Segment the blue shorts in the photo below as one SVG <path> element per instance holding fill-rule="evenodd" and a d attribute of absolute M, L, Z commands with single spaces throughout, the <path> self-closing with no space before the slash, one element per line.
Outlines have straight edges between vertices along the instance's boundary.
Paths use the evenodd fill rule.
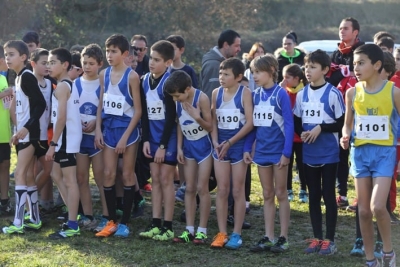
<path fill-rule="evenodd" d="M 240 144 L 237 143 L 232 146 L 228 149 L 227 153 L 221 162 L 229 162 L 232 164 L 230 165 L 236 164 L 242 161 L 243 161 L 243 142 L 238 143 Z M 214 149 L 213 153 L 213 157 L 215 160 L 219 160 L 218 159 L 217 155 Z"/>
<path fill-rule="evenodd" d="M 371 178 L 381 177 L 385 177 L 392 178 L 394 169 L 396 164 L 396 147 L 392 146 L 365 145 L 364 145 L 356 147 L 351 147 L 350 152 L 350 160 L 351 162 L 350 173 L 353 177 L 358 178 L 373 177 Z"/>
<path fill-rule="evenodd" d="M 126 130 L 127 129 L 126 127 L 110 128 L 105 127 L 103 130 L 103 136 L 105 144 L 109 147 L 113 149 L 115 149 L 119 141 Z M 126 147 L 127 146 L 131 145 L 139 141 L 140 136 L 138 127 L 136 127 L 132 132 L 127 141 Z"/>
<path fill-rule="evenodd" d="M 80 149 L 79 154 L 86 155 L 90 157 L 92 157 L 96 155 L 102 151 L 103 150 L 92 147 L 88 148 L 90 147 L 80 147 Z"/>
<path fill-rule="evenodd" d="M 260 167 L 270 167 L 273 165 L 277 165 L 280 161 L 282 154 L 283 153 L 271 154 L 262 153 L 256 150 L 254 155 L 253 158 L 253 163 Z"/>
<path fill-rule="evenodd" d="M 199 164 L 209 157 L 212 154 L 213 150 L 212 144 L 210 139 L 208 135 L 202 138 L 202 139 L 194 141 L 190 141 L 185 139 L 184 142 L 183 149 L 184 157 L 190 160 L 194 160 Z"/>

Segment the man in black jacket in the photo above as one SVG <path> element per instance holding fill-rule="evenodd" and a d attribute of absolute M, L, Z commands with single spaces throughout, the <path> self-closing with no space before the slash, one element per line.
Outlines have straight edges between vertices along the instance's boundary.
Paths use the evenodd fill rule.
<path fill-rule="evenodd" d="M 138 64 L 135 70 L 138 74 L 140 78 L 141 77 L 150 71 L 149 68 L 149 58 L 146 53 L 147 53 L 148 44 L 147 42 L 147 38 L 143 35 L 134 35 L 131 39 L 131 44 L 134 50 L 137 52 L 138 56 Z"/>

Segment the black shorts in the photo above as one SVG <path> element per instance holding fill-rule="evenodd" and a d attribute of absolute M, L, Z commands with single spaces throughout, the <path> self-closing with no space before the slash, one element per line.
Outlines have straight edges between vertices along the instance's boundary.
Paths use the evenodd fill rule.
<path fill-rule="evenodd" d="M 1 143 L 0 146 L 0 163 L 4 162 L 2 161 L 10 160 L 11 151 L 11 147 L 10 147 L 9 143 Z"/>
<path fill-rule="evenodd" d="M 161 163 L 172 166 L 177 166 L 178 162 L 176 161 L 169 161 L 163 160 L 165 161 Z M 147 163 L 149 164 L 154 162 L 154 158 L 146 158 Z"/>
<path fill-rule="evenodd" d="M 63 168 L 74 166 L 78 165 L 77 164 L 76 159 L 76 154 L 74 153 L 59 152 L 61 151 L 57 152 L 56 151 L 54 158 L 54 162 L 60 164 L 60 167 Z"/>
<path fill-rule="evenodd" d="M 19 143 L 16 145 L 16 149 L 17 153 L 21 150 L 25 149 L 26 148 L 30 145 L 32 144 L 35 150 L 34 153 L 34 157 L 35 155 L 38 159 L 46 155 L 47 152 L 49 147 L 47 139 L 43 141 L 33 141 L 21 143 Z"/>

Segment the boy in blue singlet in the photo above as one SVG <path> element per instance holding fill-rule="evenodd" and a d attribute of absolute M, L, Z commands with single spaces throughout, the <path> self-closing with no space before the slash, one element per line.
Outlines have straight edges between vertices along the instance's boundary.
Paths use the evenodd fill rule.
<path fill-rule="evenodd" d="M 177 161 L 176 111 L 176 107 L 172 97 L 163 90 L 165 82 L 170 75 L 168 69 L 171 64 L 174 57 L 174 46 L 168 41 L 161 40 L 155 43 L 151 48 L 149 66 L 150 72 L 145 75 L 141 82 L 143 110 L 145 110 L 142 117 L 143 137 L 143 152 L 150 162 L 150 168 L 152 179 L 152 190 L 151 194 L 152 204 L 152 222 L 150 227 L 145 231 L 140 233 L 141 237 L 162 241 L 172 240 L 174 236 L 172 225 L 175 198 L 174 183 L 174 177 Z M 164 205 L 164 221 L 161 226 L 162 216 L 162 208 Z"/>
<path fill-rule="evenodd" d="M 138 142 L 140 138 L 138 125 L 142 112 L 142 108 L 140 96 L 139 79 L 138 75 L 129 67 L 124 64 L 124 59 L 129 55 L 129 42 L 123 35 L 115 34 L 107 39 L 105 43 L 106 49 L 106 59 L 111 66 L 100 73 L 100 99 L 97 111 L 97 116 L 95 136 L 95 142 L 97 148 L 103 149 L 104 165 L 104 180 L 103 185 L 107 206 L 109 216 L 109 220 L 104 228 L 100 232 L 96 233 L 96 237 L 107 237 L 113 235 L 121 237 L 127 237 L 130 231 L 127 225 L 130 219 L 135 193 L 136 176 L 134 172 L 135 166 Z M 115 183 L 118 158 L 118 154 L 123 154 L 123 173 L 122 177 L 124 188 L 124 197 L 123 215 L 119 224 L 116 223 L 116 196 Z"/>
<path fill-rule="evenodd" d="M 330 67 L 330 58 L 323 50 L 317 50 L 305 56 L 305 71 L 306 77 L 310 84 L 306 86 L 303 90 L 297 93 L 294 109 L 294 117 L 295 131 L 301 138 L 303 142 L 303 156 L 304 170 L 307 178 L 306 181 L 309 192 L 309 209 L 311 222 L 314 236 L 309 245 L 304 252 L 308 254 L 313 253 L 317 253 L 320 255 L 331 255 L 337 252 L 337 248 L 334 239 L 335 235 L 337 218 L 337 208 L 335 196 L 335 186 L 337 167 L 339 160 L 339 152 L 338 133 L 343 125 L 344 115 L 344 108 L 343 97 L 337 88 L 326 82 L 325 77 Z M 326 210 L 326 232 L 325 239 L 323 239 L 321 202 L 321 197 L 323 197 Z"/>
<path fill-rule="evenodd" d="M 178 162 L 182 164 L 186 183 L 185 198 L 186 229 L 181 236 L 174 238 L 174 242 L 192 242 L 196 244 L 204 244 L 207 238 L 207 224 L 210 211 L 211 202 L 208 184 L 213 161 L 211 156 L 212 152 L 212 143 L 209 134 L 213 128 L 210 106 L 210 102 L 207 96 L 199 90 L 192 87 L 192 82 L 190 76 L 185 72 L 180 70 L 171 74 L 165 84 L 165 91 L 173 97 L 177 102 L 177 115 L 179 123 L 177 132 L 178 136 Z M 196 209 L 196 193 L 198 192 L 200 200 L 200 224 L 195 235 L 194 224 Z"/>
<path fill-rule="evenodd" d="M 238 58 L 230 58 L 221 62 L 219 70 L 219 79 L 221 87 L 215 89 L 212 94 L 212 109 L 214 128 L 211 133 L 214 150 L 213 154 L 215 174 L 217 181 L 218 187 L 216 203 L 219 232 L 214 238 L 211 247 L 216 248 L 221 248 L 225 246 L 229 249 L 238 249 L 242 244 L 241 232 L 245 214 L 245 198 L 244 185 L 246 174 L 247 166 L 243 160 L 243 152 L 245 137 L 253 128 L 253 119 L 252 115 L 253 107 L 251 93 L 249 89 L 239 84 L 246 68 Z M 234 209 L 234 227 L 233 232 L 229 238 L 227 234 L 228 199 L 232 181 L 232 194 L 235 202 Z"/>
<path fill-rule="evenodd" d="M 376 267 L 381 265 L 374 256 L 373 227 L 372 217 L 375 216 L 383 243 L 383 249 L 382 266 L 396 267 L 396 257 L 392 247 L 390 217 L 386 207 L 387 197 L 389 193 L 393 172 L 396 162 L 397 125 L 400 109 L 400 90 L 391 82 L 381 79 L 380 74 L 383 67 L 384 55 L 379 46 L 372 44 L 367 44 L 357 48 L 354 52 L 354 73 L 359 81 L 354 88 L 349 89 L 346 93 L 346 106 L 345 123 L 342 131 L 343 135 L 340 141 L 342 147 L 347 150 L 351 141 L 350 157 L 351 163 L 350 173 L 355 177 L 355 184 L 358 201 L 358 208 L 361 232 L 368 267 Z"/>

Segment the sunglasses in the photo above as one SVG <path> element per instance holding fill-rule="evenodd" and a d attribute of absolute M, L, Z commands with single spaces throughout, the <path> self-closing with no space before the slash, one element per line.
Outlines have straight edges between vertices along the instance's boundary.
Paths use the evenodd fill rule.
<path fill-rule="evenodd" d="M 135 51 L 144 52 L 147 48 L 148 47 L 144 47 L 140 48 L 141 47 L 132 46 L 132 47 Z"/>

